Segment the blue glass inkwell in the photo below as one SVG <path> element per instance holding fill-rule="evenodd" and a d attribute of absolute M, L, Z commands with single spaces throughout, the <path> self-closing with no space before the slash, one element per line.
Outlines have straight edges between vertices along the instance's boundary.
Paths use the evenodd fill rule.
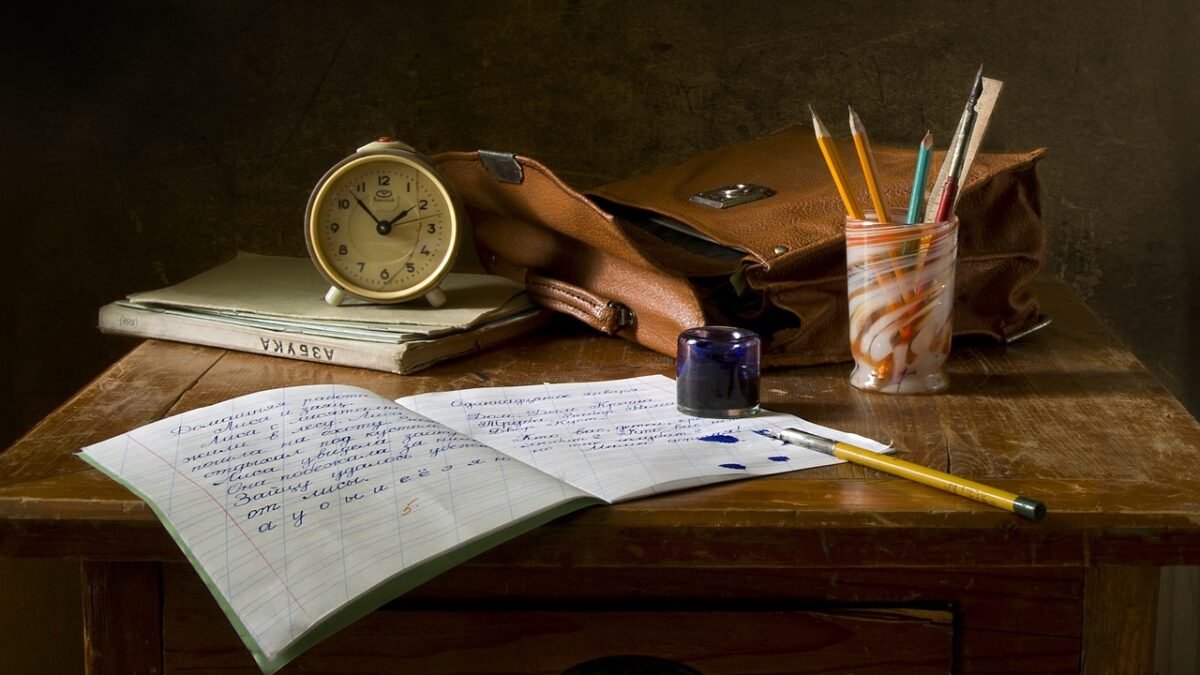
<path fill-rule="evenodd" d="M 689 415 L 714 418 L 735 418 L 756 415 L 759 409 L 760 369 L 760 336 L 755 332 L 735 327 L 719 326 L 706 326 L 685 330 L 678 336 L 676 369 L 677 406 L 680 411 Z"/>

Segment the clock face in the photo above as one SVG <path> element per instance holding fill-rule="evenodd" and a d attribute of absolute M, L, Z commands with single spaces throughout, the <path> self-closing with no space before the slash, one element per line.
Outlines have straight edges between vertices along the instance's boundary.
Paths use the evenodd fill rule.
<path fill-rule="evenodd" d="M 458 234 L 457 216 L 447 190 L 428 168 L 405 154 L 373 154 L 349 159 L 333 168 L 319 186 L 310 202 L 307 223 L 310 250 L 317 264 L 331 281 L 353 294 L 371 300 L 390 302 L 412 299 L 434 288 L 453 261 Z"/>

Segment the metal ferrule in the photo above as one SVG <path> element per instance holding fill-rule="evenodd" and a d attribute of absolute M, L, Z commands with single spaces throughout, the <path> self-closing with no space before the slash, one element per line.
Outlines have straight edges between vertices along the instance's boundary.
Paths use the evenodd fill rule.
<path fill-rule="evenodd" d="M 778 434 L 777 437 L 787 442 L 807 449 L 816 451 L 831 455 L 833 454 L 836 442 L 807 432 L 792 428 L 782 429 Z"/>

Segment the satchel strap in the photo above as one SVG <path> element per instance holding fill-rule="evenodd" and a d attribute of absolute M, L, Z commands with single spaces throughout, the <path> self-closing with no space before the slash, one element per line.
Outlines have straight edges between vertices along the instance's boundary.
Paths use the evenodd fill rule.
<path fill-rule="evenodd" d="M 572 284 L 528 272 L 525 280 L 528 294 L 535 303 L 556 311 L 567 314 L 608 335 L 614 335 L 622 330 L 634 326 L 636 316 L 625 304 L 602 298 Z"/>

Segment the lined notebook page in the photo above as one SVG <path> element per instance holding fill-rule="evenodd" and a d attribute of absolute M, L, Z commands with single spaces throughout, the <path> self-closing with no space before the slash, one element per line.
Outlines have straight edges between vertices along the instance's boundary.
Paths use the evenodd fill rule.
<path fill-rule="evenodd" d="M 534 514 L 545 513 L 583 496 L 581 492 L 365 390 L 329 384 L 264 391 L 155 423 L 83 450 L 85 459 L 129 487 L 150 504 L 195 565 L 266 673 L 275 670 L 299 651 L 287 649 L 336 610 L 356 598 L 365 600 L 360 615 L 407 589 L 400 585 L 384 589 L 380 585 L 398 574 Z M 323 636 L 309 635 L 308 644 Z"/>
<path fill-rule="evenodd" d="M 192 562 L 263 669 L 270 674 L 320 640 L 424 580 L 514 535 L 582 506 L 721 481 L 832 464 L 839 460 L 758 435 L 755 430 L 794 426 L 883 451 L 882 444 L 813 425 L 792 416 L 768 412 L 742 421 L 687 417 L 676 411 L 674 381 L 661 376 L 607 382 L 503 387 L 419 395 L 394 403 L 363 389 L 336 385 L 317 385 L 264 391 L 163 420 L 82 450 L 83 458 L 135 492 L 150 505 Z"/>
<path fill-rule="evenodd" d="M 427 394 L 399 399 L 399 403 L 610 503 L 645 495 L 740 478 L 773 474 L 841 462 L 829 456 L 786 444 L 756 433 L 760 429 L 802 428 L 878 451 L 888 450 L 882 443 L 815 425 L 790 415 L 768 411 L 751 418 L 728 420 L 691 417 L 677 411 L 674 380 L 657 375 L 616 381 L 487 388 Z"/>

